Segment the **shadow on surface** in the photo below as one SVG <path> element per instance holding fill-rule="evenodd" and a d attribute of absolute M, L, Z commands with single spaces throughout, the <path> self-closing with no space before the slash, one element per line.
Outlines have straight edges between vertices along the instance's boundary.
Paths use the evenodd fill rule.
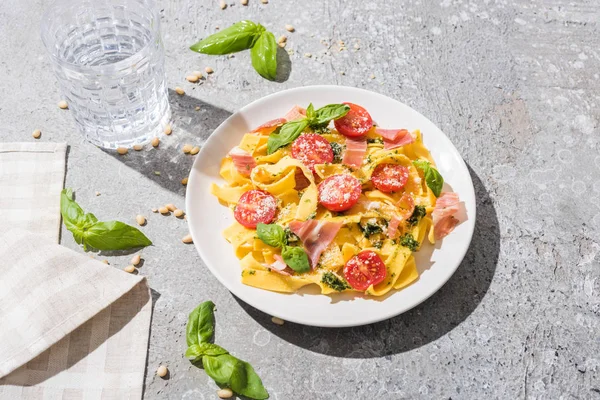
<path fill-rule="evenodd" d="M 182 153 L 182 148 L 186 143 L 195 146 L 202 146 L 211 133 L 226 119 L 233 113 L 222 109 L 186 94 L 182 96 L 169 88 L 169 101 L 172 113 L 172 135 L 159 134 L 160 143 L 158 147 L 154 149 L 149 143 L 140 151 L 131 150 L 125 155 L 118 155 L 115 151 L 102 150 L 107 154 L 124 163 L 127 167 L 132 168 L 156 183 L 173 192 L 181 195 L 185 195 L 185 186 L 182 185 L 181 180 L 188 176 L 196 156 Z M 194 88 L 201 88 L 200 84 Z"/>
<path fill-rule="evenodd" d="M 292 70 L 292 64 L 288 52 L 282 48 L 278 46 L 276 55 L 277 63 L 277 69 L 275 82 L 282 83 L 288 80 Z"/>
<path fill-rule="evenodd" d="M 150 345 L 150 341 L 152 337 L 152 329 L 156 303 L 161 296 L 160 292 L 150 288 L 151 297 L 152 301 L 152 307 L 151 320 L 149 326 L 148 338 L 147 353 L 145 354 L 149 354 Z M 146 383 L 148 376 L 148 367 L 149 367 L 147 358 L 146 358 L 144 375 L 142 389 L 142 398 L 143 400 L 147 387 Z M 169 370 L 165 379 L 170 379 L 170 372 Z"/>
<path fill-rule="evenodd" d="M 351 328 L 320 328 L 287 323 L 281 327 L 271 323 L 271 317 L 248 305 L 234 296 L 244 310 L 270 332 L 293 344 L 314 352 L 340 357 L 355 358 L 364 358 L 379 357 L 409 351 L 427 344 L 445 335 L 467 318 L 477 307 L 487 292 L 495 272 L 500 250 L 500 231 L 496 212 L 491 199 L 482 182 L 472 169 L 468 166 L 473 181 L 477 203 L 476 224 L 471 245 L 462 263 L 452 277 L 439 291 L 426 301 L 412 310 L 386 321 L 364 326 Z"/>

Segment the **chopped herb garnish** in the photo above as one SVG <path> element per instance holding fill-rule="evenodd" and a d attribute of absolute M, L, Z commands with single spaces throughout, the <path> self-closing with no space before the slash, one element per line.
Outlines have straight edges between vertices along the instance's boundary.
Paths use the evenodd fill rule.
<path fill-rule="evenodd" d="M 383 231 L 382 227 L 374 223 L 370 222 L 368 222 L 365 226 L 359 224 L 364 236 L 367 238 L 375 234 L 382 233 Z"/>
<path fill-rule="evenodd" d="M 334 290 L 340 292 L 347 289 L 351 288 L 347 282 L 340 278 L 332 272 L 325 272 L 322 276 L 321 282 L 329 287 Z"/>
<path fill-rule="evenodd" d="M 255 275 L 256 272 L 252 270 L 253 271 L 249 271 L 249 275 Z"/>
<path fill-rule="evenodd" d="M 340 163 L 342 162 L 343 154 L 343 146 L 335 142 L 331 142 L 330 144 L 332 148 L 334 154 L 334 158 L 333 163 Z"/>
<path fill-rule="evenodd" d="M 413 235 L 411 233 L 407 233 L 401 237 L 400 238 L 400 244 L 408 248 L 413 252 L 417 251 L 419 246 L 419 242 L 418 241 L 414 239 Z"/>
<path fill-rule="evenodd" d="M 314 212 L 310 214 L 307 218 L 307 220 L 314 219 L 316 218 L 316 212 Z"/>
<path fill-rule="evenodd" d="M 426 214 L 426 210 L 425 206 L 417 205 L 414 210 L 411 216 L 407 221 L 408 225 L 410 226 L 414 226 L 419 223 L 419 222 Z"/>
<path fill-rule="evenodd" d="M 376 249 L 381 249 L 383 245 L 383 242 L 381 241 L 377 241 L 372 243 L 373 247 L 378 248 Z"/>
<path fill-rule="evenodd" d="M 290 243 L 296 242 L 300 240 L 298 236 L 292 232 L 290 228 L 288 227 L 287 226 L 284 230 L 284 231 L 286 235 L 287 242 Z"/>
<path fill-rule="evenodd" d="M 381 138 L 375 138 L 371 139 L 367 139 L 367 143 L 370 144 L 376 143 L 383 144 L 383 139 Z"/>

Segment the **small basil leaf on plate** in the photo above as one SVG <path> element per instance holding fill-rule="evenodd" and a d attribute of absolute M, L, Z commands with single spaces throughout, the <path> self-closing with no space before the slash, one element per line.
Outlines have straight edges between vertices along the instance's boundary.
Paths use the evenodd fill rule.
<path fill-rule="evenodd" d="M 84 240 L 85 244 L 98 250 L 122 250 L 148 246 L 153 243 L 138 229 L 119 221 L 108 221 L 106 222 L 96 222 L 84 232 Z"/>
<path fill-rule="evenodd" d="M 267 224 L 259 223 L 256 230 L 258 238 L 266 244 L 273 247 L 283 247 L 286 243 L 286 234 L 283 228 L 276 224 Z"/>
<path fill-rule="evenodd" d="M 284 124 L 280 127 L 278 133 L 273 133 L 269 136 L 267 144 L 267 153 L 271 154 L 280 148 L 285 146 L 293 142 L 304 130 L 308 125 L 308 120 L 305 118 L 297 120 L 291 121 Z"/>
<path fill-rule="evenodd" d="M 257 72 L 264 78 L 270 80 L 275 80 L 277 69 L 277 61 L 276 57 L 278 46 L 273 33 L 264 30 L 251 48 L 251 57 L 252 65 Z"/>
<path fill-rule="evenodd" d="M 296 247 L 284 246 L 282 250 L 282 257 L 286 265 L 287 265 L 296 272 L 301 273 L 307 272 L 310 270 L 310 266 L 307 254 L 302 247 Z"/>
<path fill-rule="evenodd" d="M 348 105 L 342 104 L 330 104 L 316 110 L 314 120 L 310 122 L 315 125 L 320 125 L 328 123 L 332 120 L 338 119 L 344 116 L 349 112 L 350 108 Z"/>
<path fill-rule="evenodd" d="M 263 26 L 248 20 L 244 20 L 237 23 L 212 35 L 191 46 L 190 49 L 200 53 L 214 55 L 221 55 L 233 53 L 252 48 L 257 40 L 265 30 Z"/>
<path fill-rule="evenodd" d="M 427 185 L 432 191 L 436 197 L 439 197 L 441 193 L 443 187 L 444 179 L 436 168 L 432 167 L 430 162 L 423 160 L 415 160 L 413 163 L 415 166 L 423 171 L 424 177 Z"/>
<path fill-rule="evenodd" d="M 189 314 L 188 321 L 186 328 L 186 341 L 188 346 L 197 345 L 204 343 L 210 342 L 214 332 L 214 326 L 215 322 L 214 317 L 214 310 L 215 306 L 212 301 L 205 301 L 199 305 Z"/>

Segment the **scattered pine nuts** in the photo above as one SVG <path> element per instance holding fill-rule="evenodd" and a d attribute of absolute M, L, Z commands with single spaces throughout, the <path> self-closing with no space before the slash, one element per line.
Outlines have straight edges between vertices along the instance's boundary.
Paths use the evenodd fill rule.
<path fill-rule="evenodd" d="M 198 82 L 199 78 L 198 76 L 194 75 L 190 75 L 186 77 L 186 80 L 192 83 Z"/>
<path fill-rule="evenodd" d="M 200 148 L 201 147 L 195 146 L 190 150 L 190 154 L 193 155 L 195 155 L 199 153 L 200 149 Z"/>
<path fill-rule="evenodd" d="M 224 388 L 217 391 L 217 394 L 219 398 L 224 399 L 232 398 L 233 394 L 232 390 L 228 388 Z"/>
<path fill-rule="evenodd" d="M 32 134 L 33 138 L 38 139 L 41 137 L 41 130 L 37 129 L 35 129 Z"/>
<path fill-rule="evenodd" d="M 199 79 L 203 78 L 203 73 L 200 71 L 193 71 L 192 74 L 193 75 L 197 76 Z"/>
<path fill-rule="evenodd" d="M 170 124 L 167 124 L 164 129 L 163 131 L 165 135 L 170 135 L 172 132 L 172 128 Z"/>
<path fill-rule="evenodd" d="M 312 54 L 310 53 L 306 53 L 305 52 L 304 57 L 309 58 L 313 57 L 312 56 Z"/>
<path fill-rule="evenodd" d="M 295 30 L 295 29 L 292 25 L 288 24 L 286 24 L 285 27 L 286 30 L 290 32 L 294 32 Z"/>
<path fill-rule="evenodd" d="M 58 107 L 61 109 L 67 109 L 68 107 L 68 103 L 64 100 L 62 100 L 58 102 Z"/>
<path fill-rule="evenodd" d="M 159 171 L 154 171 L 154 173 L 156 176 L 160 176 L 161 174 L 161 172 Z"/>
<path fill-rule="evenodd" d="M 198 107 L 197 105 L 195 108 L 195 111 L 199 111 L 200 109 L 199 105 Z"/>
<path fill-rule="evenodd" d="M 131 264 L 135 266 L 139 265 L 139 264 L 141 261 L 141 256 L 138 254 L 131 259 Z"/>
<path fill-rule="evenodd" d="M 183 153 L 185 154 L 189 154 L 191 151 L 193 147 L 194 146 L 188 145 L 190 144 L 185 144 L 182 149 Z"/>
<path fill-rule="evenodd" d="M 223 0 L 221 0 L 220 3 L 220 7 L 223 11 L 227 6 L 227 5 L 225 1 Z"/>
<path fill-rule="evenodd" d="M 168 370 L 166 366 L 162 365 L 160 365 L 157 370 L 156 372 L 157 376 L 161 377 L 161 378 L 166 376 L 168 372 Z"/>
<path fill-rule="evenodd" d="M 370 79 L 375 79 L 376 78 L 374 74 L 371 74 L 370 77 Z"/>
<path fill-rule="evenodd" d="M 262 4 L 268 4 L 268 0 L 261 0 Z"/>
<path fill-rule="evenodd" d="M 151 142 L 151 145 L 156 148 L 159 145 L 160 141 L 158 137 L 154 137 Z"/>
<path fill-rule="evenodd" d="M 106 260 L 102 260 L 102 263 L 107 264 L 108 266 L 109 262 L 109 261 L 105 259 Z"/>
<path fill-rule="evenodd" d="M 95 194 L 96 196 L 100 196 L 102 194 L 98 191 L 96 191 Z"/>
<path fill-rule="evenodd" d="M 146 219 L 145 217 L 141 215 L 137 215 L 136 217 L 136 221 L 138 224 L 138 225 L 142 226 L 146 224 Z"/>
<path fill-rule="evenodd" d="M 184 214 L 183 210 L 179 209 L 176 209 L 174 212 L 174 216 L 179 218 L 183 216 Z"/>
<path fill-rule="evenodd" d="M 135 151 L 141 151 L 143 148 L 143 146 L 139 144 L 136 145 L 134 145 L 133 148 Z"/>
<path fill-rule="evenodd" d="M 123 147 L 118 147 L 120 148 L 116 148 L 118 149 L 116 150 L 118 154 L 123 155 L 127 154 L 128 153 L 128 149 Z"/>
<path fill-rule="evenodd" d="M 130 273 L 134 273 L 136 270 L 136 269 L 133 265 L 130 265 L 126 266 L 123 270 L 126 272 Z"/>
<path fill-rule="evenodd" d="M 246 5 L 248 5 L 248 0 L 240 0 L 240 3 L 245 6 Z"/>
<path fill-rule="evenodd" d="M 168 204 L 166 204 L 165 207 L 170 211 L 175 211 L 177 209 L 174 204 L 170 203 Z"/>
<path fill-rule="evenodd" d="M 165 215 L 169 213 L 169 209 L 166 207 L 160 207 L 158 210 L 161 214 Z"/>
<path fill-rule="evenodd" d="M 153 208 L 150 210 L 154 213 L 158 213 L 158 209 L 157 208 Z"/>
<path fill-rule="evenodd" d="M 186 186 L 188 182 L 188 178 L 186 178 L 188 177 L 184 178 L 181 180 L 181 184 L 185 186 Z"/>
<path fill-rule="evenodd" d="M 282 42 L 278 43 L 278 46 L 281 48 L 285 48 L 285 47 L 287 43 L 285 42 Z"/>
<path fill-rule="evenodd" d="M 177 94 L 182 96 L 183 94 L 184 96 L 185 92 L 181 87 L 175 87 L 175 90 Z"/>
<path fill-rule="evenodd" d="M 272 317 L 272 319 L 271 319 L 274 324 L 280 325 L 280 326 L 284 324 L 285 321 L 277 317 Z"/>
<path fill-rule="evenodd" d="M 287 40 L 287 36 L 283 35 L 279 37 L 278 42 L 279 43 L 286 42 Z"/>
<path fill-rule="evenodd" d="M 214 72 L 213 68 L 209 67 L 205 67 L 205 72 L 208 74 L 212 74 Z"/>
<path fill-rule="evenodd" d="M 186 244 L 188 244 L 193 243 L 193 239 L 191 235 L 187 234 L 189 235 L 187 235 L 182 238 L 182 242 Z"/>

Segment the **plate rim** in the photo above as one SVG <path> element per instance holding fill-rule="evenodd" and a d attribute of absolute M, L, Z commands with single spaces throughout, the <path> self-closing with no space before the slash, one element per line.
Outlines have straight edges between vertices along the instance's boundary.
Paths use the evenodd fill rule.
<path fill-rule="evenodd" d="M 338 328 L 362 326 L 384 321 L 404 313 L 418 306 L 430 298 L 436 293 L 450 280 L 464 260 L 466 254 L 470 248 L 476 224 L 477 200 L 472 178 L 467 165 L 458 150 L 447 135 L 434 123 L 414 108 L 394 98 L 371 90 L 341 85 L 309 85 L 277 91 L 254 100 L 235 111 L 212 131 L 191 167 L 185 194 L 185 201 L 188 229 L 193 239 L 194 247 L 213 276 L 232 294 L 251 306 L 269 315 L 281 318 L 287 321 L 297 323 L 302 325 L 329 328 Z M 335 321 L 322 323 L 309 322 L 290 316 L 277 315 L 268 310 L 263 304 L 259 304 L 245 294 L 236 292 L 226 279 L 216 272 L 205 253 L 196 240 L 197 235 L 192 223 L 195 219 L 192 203 L 192 189 L 197 176 L 196 167 L 202 158 L 205 150 L 212 141 L 218 140 L 214 133 L 234 119 L 241 113 L 257 103 L 267 101 L 272 98 L 286 95 L 295 92 L 310 90 L 339 90 L 339 89 L 356 91 L 389 99 L 401 104 L 438 129 L 450 146 L 444 145 L 445 150 L 452 152 L 466 172 L 468 178 L 470 193 L 472 197 L 473 215 L 469 214 L 469 218 L 472 222 L 469 229 L 467 245 L 463 248 L 459 256 L 459 260 L 452 268 L 446 279 L 439 281 L 427 295 L 405 307 L 394 309 L 379 316 L 363 318 L 360 322 L 346 322 L 336 323 Z M 265 290 L 259 288 L 255 290 Z"/>

